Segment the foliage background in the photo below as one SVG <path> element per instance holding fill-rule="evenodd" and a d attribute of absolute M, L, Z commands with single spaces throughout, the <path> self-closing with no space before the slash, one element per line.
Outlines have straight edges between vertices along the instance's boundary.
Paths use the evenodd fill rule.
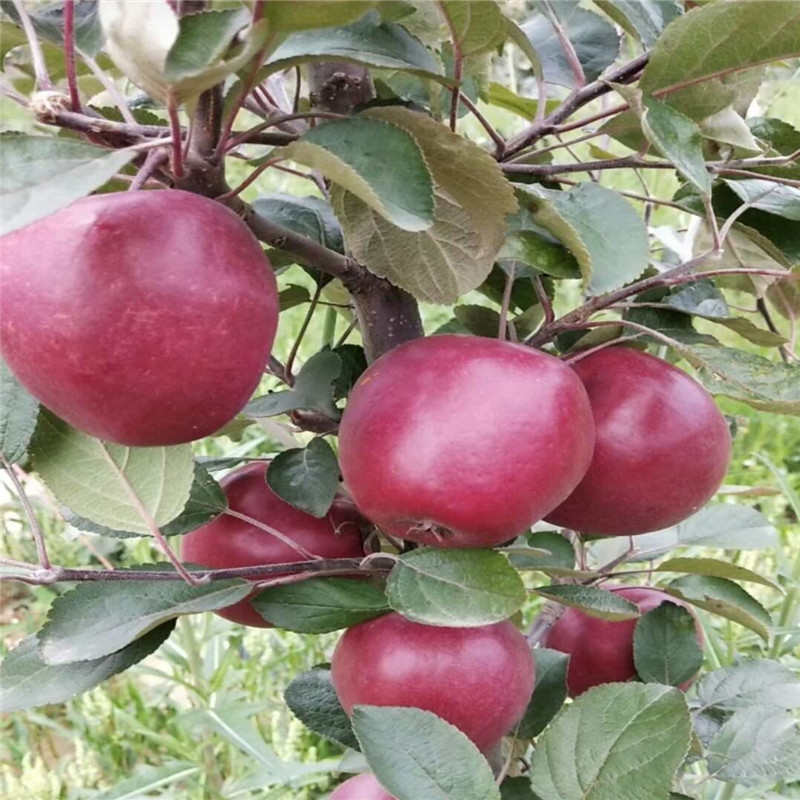
<path fill-rule="evenodd" d="M 334 784 L 331 776 L 342 750 L 305 729 L 282 703 L 282 690 L 297 673 L 329 658 L 337 635 L 308 636 L 276 631 L 243 629 L 209 614 L 180 619 L 175 635 L 152 657 L 85 695 L 66 704 L 9 716 L 1 724 L 0 791 L 4 797 L 37 800 L 140 797 L 145 785 L 153 789 L 145 796 L 191 800 L 226 798 L 262 800 L 313 800 L 324 797 Z M 762 413 L 723 398 L 718 402 L 736 424 L 733 461 L 719 499 L 758 506 L 782 534 L 780 550 L 728 553 L 734 562 L 768 575 L 785 575 L 794 590 L 785 598 L 759 586 L 752 591 L 777 619 L 775 643 L 769 649 L 749 630 L 701 612 L 707 640 L 706 668 L 733 664 L 738 657 L 769 656 L 800 669 L 800 429 L 797 418 Z M 47 496 L 32 478 L 28 483 L 55 562 L 69 567 L 96 564 L 107 556 L 121 567 L 151 559 L 151 545 L 145 540 L 117 541 L 76 532 L 61 521 Z M 4 586 L 0 606 L 3 653 L 41 626 L 58 587 Z M 776 116 L 800 127 L 800 88 L 797 62 L 772 66 L 751 115 Z M 4 483 L 0 491 L 1 546 L 8 557 L 29 561 L 35 556 L 16 497 Z M 196 444 L 199 455 L 265 455 L 280 448 L 267 430 L 250 428 L 237 440 L 222 438 Z M 243 196 L 248 200 L 271 190 L 300 195 L 315 193 L 310 183 L 270 169 Z M 705 783 L 699 770 L 682 788 L 702 800 L 748 799 L 748 790 Z M 275 354 L 283 360 L 297 333 L 306 309 L 299 307 L 282 314 Z M 37 125 L 8 101 L 0 97 L 1 129 L 33 132 Z M 480 105 L 483 112 L 504 135 L 514 135 L 524 121 L 495 107 Z M 671 172 L 655 170 L 645 176 L 650 192 L 668 197 L 678 186 Z M 640 192 L 642 187 L 631 173 L 605 172 L 601 182 L 615 188 Z M 651 223 L 684 229 L 690 216 L 658 206 Z M 299 354 L 312 355 L 322 343 L 324 319 L 316 315 Z M 422 306 L 426 332 L 433 331 L 450 317 L 447 308 Z M 311 287 L 310 279 L 295 266 L 282 275 L 281 288 L 292 283 Z M 567 281 L 556 300 L 566 308 L 577 299 L 578 287 Z M 460 128 L 476 141 L 484 142 L 486 133 L 469 117 Z M 776 797 L 800 797 L 800 785 L 779 787 Z M 523 611 L 531 619 L 542 601 L 532 598 Z M 230 167 L 231 184 L 236 184 L 248 174 L 242 165 L 240 175 Z M 589 145 L 576 145 L 575 157 L 589 159 Z M 461 300 L 466 303 L 487 304 L 475 291 Z M 714 334 L 726 344 L 735 340 L 714 328 Z M 614 142 L 600 140 L 600 146 L 614 152 Z M 753 299 L 742 296 L 741 305 L 750 305 Z M 698 547 L 688 555 L 702 555 Z"/>

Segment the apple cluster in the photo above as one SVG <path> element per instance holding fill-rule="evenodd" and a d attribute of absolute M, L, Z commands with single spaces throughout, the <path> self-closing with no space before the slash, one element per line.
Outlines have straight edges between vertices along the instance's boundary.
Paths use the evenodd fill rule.
<path fill-rule="evenodd" d="M 614 346 L 575 356 L 570 363 L 532 348 L 486 338 L 440 335 L 407 343 L 380 357 L 360 378 L 348 400 L 339 431 L 340 464 L 346 491 L 320 520 L 285 503 L 266 484 L 267 463 L 256 462 L 232 471 L 222 482 L 230 511 L 184 537 L 183 559 L 208 568 L 232 568 L 364 555 L 364 529 L 373 524 L 393 539 L 442 548 L 493 547 L 510 541 L 541 520 L 591 536 L 631 536 L 675 525 L 695 512 L 716 492 L 731 455 L 728 426 L 708 393 L 686 373 L 640 350 Z M 221 205 L 187 192 L 140 192 L 90 197 L 3 238 L 0 334 L 3 357 L 24 386 L 65 421 L 94 436 L 130 446 L 174 445 L 212 434 L 240 412 L 260 380 L 273 343 L 278 315 L 276 281 L 261 248 L 241 220 Z M 346 712 L 359 704 L 409 706 L 430 710 L 459 729 L 487 753 L 520 721 L 534 688 L 534 660 L 527 641 L 510 621 L 470 628 L 428 627 L 391 612 L 345 631 L 333 655 L 331 678 Z M 633 622 L 605 622 L 568 608 L 549 631 L 545 645 L 571 654 L 567 688 L 574 697 L 596 684 L 633 679 Z M 339 786 L 332 798 L 391 800 L 372 775 L 361 775 Z M 269 627 L 248 598 L 217 613 L 240 624 Z M 671 598 L 651 588 L 615 587 L 644 612 Z"/>

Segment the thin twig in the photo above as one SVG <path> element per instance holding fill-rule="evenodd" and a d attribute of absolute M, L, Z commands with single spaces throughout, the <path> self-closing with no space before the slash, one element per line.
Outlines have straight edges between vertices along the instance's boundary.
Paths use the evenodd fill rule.
<path fill-rule="evenodd" d="M 542 0 L 542 7 L 544 14 L 553 28 L 560 43 L 568 62 L 574 78 L 576 88 L 581 88 L 586 85 L 586 80 L 584 71 L 574 47 L 560 21 L 550 1 L 551 0 Z"/>
<path fill-rule="evenodd" d="M 322 289 L 322 285 L 318 284 L 315 291 L 300 329 L 291 349 L 286 361 L 285 369 L 287 380 L 291 386 L 294 382 L 294 377 L 292 372 L 292 368 L 299 349 L 321 296 Z"/>
<path fill-rule="evenodd" d="M 37 86 L 42 90 L 53 91 L 55 87 L 49 75 L 40 42 L 28 13 L 24 6 L 22 0 L 12 0 L 29 44 Z"/>
<path fill-rule="evenodd" d="M 704 208 L 706 213 L 706 218 L 712 237 L 712 254 L 719 254 L 722 250 L 722 241 L 714 209 L 712 204 L 710 195 L 704 195 L 702 199 Z"/>
<path fill-rule="evenodd" d="M 507 274 L 502 299 L 498 332 L 497 338 L 504 342 L 507 334 L 508 315 L 512 292 L 515 280 L 515 266 L 512 261 Z"/>
<path fill-rule="evenodd" d="M 495 159 L 501 159 L 506 145 L 506 140 L 497 131 L 479 109 L 476 104 L 465 95 L 461 95 L 461 101 L 476 118 L 495 144 Z"/>
<path fill-rule="evenodd" d="M 162 149 L 152 149 L 147 154 L 144 162 L 129 186 L 127 191 L 135 191 L 141 189 L 156 170 L 168 160 L 167 154 Z"/>
<path fill-rule="evenodd" d="M 74 10 L 75 0 L 66 0 L 64 7 L 64 45 L 65 63 L 71 106 L 74 111 L 81 112 L 82 108 L 77 82 L 75 55 L 74 26 Z"/>
<path fill-rule="evenodd" d="M 292 114 L 298 114 L 299 106 L 300 101 L 302 84 L 300 67 L 299 65 L 294 67 L 295 81 L 295 88 L 292 106 Z"/>
<path fill-rule="evenodd" d="M 179 179 L 183 177 L 184 173 L 183 167 L 182 142 L 182 131 L 178 114 L 178 110 L 177 101 L 171 92 L 167 102 L 167 107 L 172 143 L 172 171 L 175 177 Z"/>
<path fill-rule="evenodd" d="M 35 542 L 39 564 L 42 570 L 49 571 L 51 566 L 43 533 L 23 485 L 16 473 L 15 468 L 4 455 L 0 454 L 0 460 L 10 479 L 16 491 L 28 522 Z"/>
<path fill-rule="evenodd" d="M 544 321 L 546 325 L 554 321 L 555 314 L 550 299 L 545 290 L 540 275 L 534 275 L 532 279 L 533 286 L 540 304 L 544 313 Z"/>
<path fill-rule="evenodd" d="M 226 508 L 223 512 L 224 515 L 230 516 L 264 531 L 280 541 L 295 551 L 304 558 L 310 560 L 320 560 L 320 556 L 312 553 L 290 538 L 276 529 L 254 518 L 234 510 L 230 508 Z"/>
<path fill-rule="evenodd" d="M 778 335 L 782 335 L 777 327 L 766 303 L 764 299 L 760 297 L 756 301 L 756 305 L 759 312 L 770 331 Z M 791 359 L 789 352 L 784 345 L 780 345 L 778 349 L 781 357 L 784 362 L 789 362 Z"/>
<path fill-rule="evenodd" d="M 460 90 L 463 70 L 463 55 L 458 35 L 445 3 L 438 1 L 437 5 L 441 14 L 445 21 L 451 36 L 453 52 L 453 73 L 454 85 L 451 90 L 452 94 L 449 120 L 450 130 L 456 131 L 458 115 L 458 110 L 461 94 Z"/>
<path fill-rule="evenodd" d="M 111 98 L 119 110 L 125 122 L 129 125 L 138 125 L 137 121 L 134 116 L 127 102 L 117 88 L 115 83 L 97 63 L 95 59 L 83 52 L 79 51 L 81 57 L 96 78 L 100 81 Z"/>
<path fill-rule="evenodd" d="M 269 159 L 251 171 L 250 175 L 236 187 L 214 199 L 220 202 L 224 202 L 238 195 L 247 188 L 259 178 L 261 174 L 274 165 L 279 159 Z"/>
<path fill-rule="evenodd" d="M 249 141 L 258 134 L 266 130 L 271 127 L 277 127 L 284 123 L 296 120 L 302 120 L 318 118 L 336 120 L 346 119 L 347 115 L 324 111 L 311 111 L 307 112 L 294 112 L 290 114 L 282 114 L 274 116 L 246 131 L 240 133 L 236 133 L 230 140 L 225 149 L 229 151 Z"/>

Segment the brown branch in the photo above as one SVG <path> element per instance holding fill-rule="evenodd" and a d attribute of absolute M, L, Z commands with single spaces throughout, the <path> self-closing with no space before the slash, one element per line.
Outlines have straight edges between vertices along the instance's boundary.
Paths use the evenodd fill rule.
<path fill-rule="evenodd" d="M 75 0 L 66 0 L 64 7 L 64 45 L 65 65 L 71 106 L 74 111 L 79 113 L 82 109 L 77 82 L 75 55 L 74 19 Z"/>
<path fill-rule="evenodd" d="M 604 77 L 573 91 L 557 109 L 540 121 L 534 123 L 508 143 L 504 159 L 509 158 L 555 130 L 565 120 L 577 110 L 611 90 L 610 83 L 625 83 L 635 79 L 648 62 L 650 53 L 645 53 L 628 63 L 609 73 Z"/>
<path fill-rule="evenodd" d="M 365 559 L 355 558 L 321 559 L 313 561 L 303 561 L 216 570 L 191 570 L 195 583 L 202 583 L 239 578 L 264 578 L 294 574 L 312 573 L 316 575 L 347 574 L 384 574 L 393 568 L 396 559 L 389 555 L 376 559 L 373 553 L 368 563 L 364 564 Z M 37 585 L 61 582 L 108 581 L 168 581 L 185 580 L 178 571 L 73 569 L 53 566 L 45 575 L 34 564 L 14 564 L 29 571 L 29 575 L 0 576 L 0 580 L 12 580 Z"/>

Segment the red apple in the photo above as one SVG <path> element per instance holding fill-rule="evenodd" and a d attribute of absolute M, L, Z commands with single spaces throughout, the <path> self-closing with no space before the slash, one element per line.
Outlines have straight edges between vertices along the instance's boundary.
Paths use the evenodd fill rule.
<path fill-rule="evenodd" d="M 363 773 L 347 780 L 336 788 L 328 800 L 395 800 L 395 798 L 386 792 L 379 783 L 376 777 L 370 773 Z"/>
<path fill-rule="evenodd" d="M 265 481 L 267 465 L 258 462 L 236 469 L 220 481 L 230 509 L 270 526 L 312 554 L 325 558 L 357 558 L 365 556 L 359 524 L 362 519 L 348 500 L 337 498 L 327 516 L 320 519 L 294 508 L 274 494 Z M 222 515 L 183 537 L 182 560 L 212 569 L 223 569 L 306 561 L 306 557 L 270 533 L 249 523 L 226 514 Z M 234 622 L 255 627 L 272 627 L 252 606 L 248 598 L 215 613 Z"/>
<path fill-rule="evenodd" d="M 566 501 L 546 517 L 549 522 L 584 533 L 606 535 L 632 535 L 658 530 L 677 524 L 699 510 L 719 488 L 729 463 L 731 444 L 727 423 L 708 392 L 688 374 L 653 356 L 623 346 L 604 349 L 575 362 L 574 369 L 588 391 L 596 428 L 596 444 L 593 459 L 586 475 Z"/>
<path fill-rule="evenodd" d="M 183 191 L 168 190 L 104 194 L 82 199 L 67 208 L 3 237 L 0 271 L 0 345 L 5 360 L 22 384 L 47 407 L 72 425 L 96 437 L 131 446 L 171 445 L 198 439 L 219 429 L 239 412 L 257 386 L 270 353 L 278 318 L 277 289 L 272 269 L 254 236 L 235 214 L 217 202 Z"/>
<path fill-rule="evenodd" d="M 613 682 L 624 682 L 636 677 L 633 649 L 633 640 L 637 619 L 612 622 L 593 617 L 576 608 L 567 608 L 550 630 L 544 641 L 546 647 L 566 653 L 570 655 L 567 679 L 567 685 L 570 696 L 574 697 L 597 685 Z M 655 589 L 643 587 L 616 587 L 611 590 L 637 605 L 643 614 L 667 602 L 682 606 L 694 614 L 689 606 L 668 594 Z M 695 624 L 698 642 L 702 647 L 704 640 L 701 628 L 695 616 Z M 684 691 L 694 681 L 690 681 L 680 686 Z"/>
<path fill-rule="evenodd" d="M 406 343 L 378 359 L 360 378 L 350 396 L 340 427 L 340 462 L 345 481 L 358 507 L 367 517 L 394 536 L 441 547 L 478 547 L 496 545 L 522 532 L 562 502 L 583 477 L 590 461 L 594 443 L 593 420 L 585 391 L 573 371 L 554 358 L 530 348 L 487 338 L 441 335 Z"/>
<path fill-rule="evenodd" d="M 496 744 L 521 718 L 531 697 L 534 684 L 534 660 L 524 636 L 508 621 L 480 627 L 464 628 L 437 627 L 415 623 L 396 613 L 391 613 L 348 629 L 337 644 L 332 661 L 332 680 L 342 706 L 348 714 L 357 705 L 414 707 L 430 711 L 457 727 L 484 751 Z"/>

